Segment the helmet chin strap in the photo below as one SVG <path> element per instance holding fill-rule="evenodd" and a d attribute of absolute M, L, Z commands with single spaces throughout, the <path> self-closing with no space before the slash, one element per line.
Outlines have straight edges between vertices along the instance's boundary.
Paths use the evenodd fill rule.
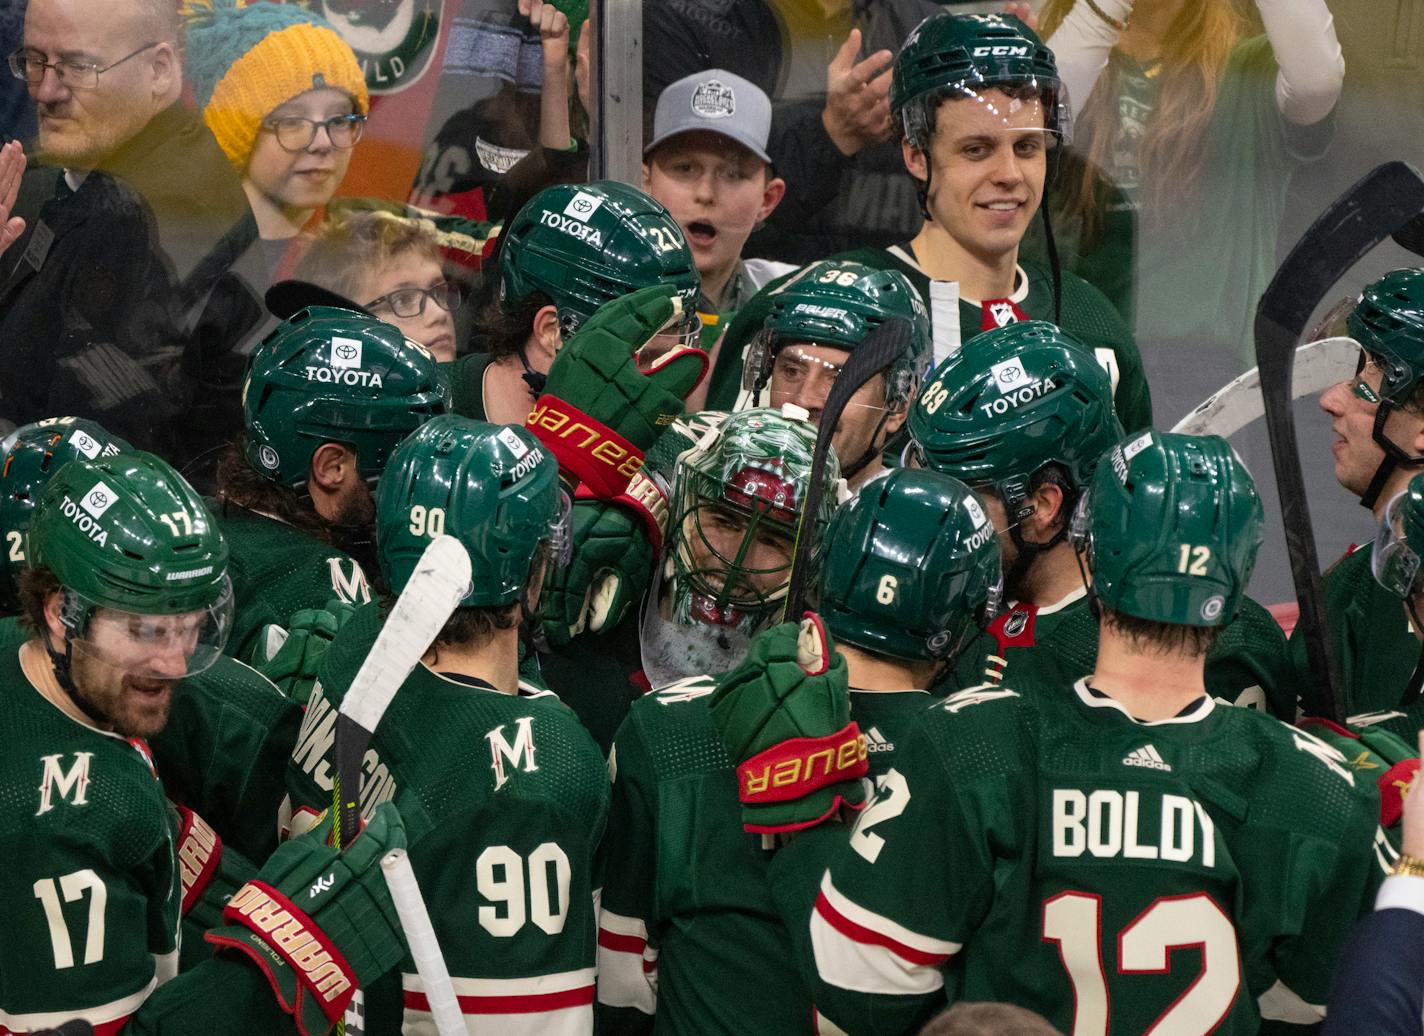
<path fill-rule="evenodd" d="M 870 444 L 856 461 L 842 468 L 842 476 L 848 480 L 856 476 L 868 466 L 884 449 L 884 443 L 877 443 L 891 413 L 888 408 L 883 411 L 870 439 Z"/>
<path fill-rule="evenodd" d="M 97 726 L 104 728 L 111 726 L 108 717 L 99 714 L 82 699 L 72 677 L 72 660 L 73 642 L 70 634 L 66 630 L 63 654 L 55 649 L 48 628 L 43 628 L 41 631 L 46 652 L 51 662 L 57 681 L 71 701 L 80 711 L 86 717 Z"/>
<path fill-rule="evenodd" d="M 547 381 L 547 375 L 534 370 L 529 363 L 524 349 L 521 347 L 516 354 L 525 372 L 519 376 L 528 386 L 532 396 L 536 399 L 544 393 Z"/>
<path fill-rule="evenodd" d="M 1385 434 L 1384 427 L 1395 406 L 1387 400 L 1381 400 L 1376 412 L 1372 430 L 1372 440 L 1383 449 L 1384 455 L 1360 501 L 1363 507 L 1372 510 L 1389 479 L 1399 465 L 1418 466 L 1424 463 L 1424 456 L 1410 456 Z"/>

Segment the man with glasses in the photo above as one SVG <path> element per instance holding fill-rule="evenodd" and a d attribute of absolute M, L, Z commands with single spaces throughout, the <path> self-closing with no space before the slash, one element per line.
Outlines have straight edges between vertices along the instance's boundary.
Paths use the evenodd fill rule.
<path fill-rule="evenodd" d="M 77 0 L 32 0 L 26 13 L 22 46 L 7 56 L 8 73 L 24 82 L 38 118 L 37 149 L 14 208 L 27 227 L 0 263 L 0 419 L 21 424 L 63 411 L 97 418 L 139 445 L 170 446 L 168 420 L 183 402 L 173 383 L 182 336 L 222 267 L 203 262 L 248 212 L 239 184 L 208 131 L 183 109 L 178 20 L 173 5 L 157 0 L 118 0 L 98 5 Z M 208 330 L 213 341 L 230 334 L 225 324 Z"/>
<path fill-rule="evenodd" d="M 1361 365 L 1357 375 L 1324 391 L 1319 404 L 1330 417 L 1335 478 L 1370 510 L 1377 522 L 1424 464 L 1424 290 L 1424 269 L 1395 270 L 1366 287 L 1347 321 L 1348 334 L 1362 344 Z M 1357 728 L 1377 723 L 1412 742 L 1419 726 L 1418 692 L 1409 693 L 1420 652 L 1410 620 L 1399 598 L 1377 583 L 1371 573 L 1369 549 L 1348 552 L 1324 576 L 1326 624 L 1331 636 L 1346 713 Z M 1303 638 L 1292 637 L 1291 649 L 1298 671 L 1307 672 Z M 1321 703 L 1306 701 L 1307 711 L 1319 715 Z M 1302 680 L 1301 686 L 1308 689 L 1314 681 Z"/>
<path fill-rule="evenodd" d="M 383 320 L 396 326 L 410 339 L 424 346 L 440 362 L 456 359 L 456 329 L 453 312 L 461 302 L 460 288 L 444 278 L 438 235 L 428 221 L 404 218 L 384 211 L 353 211 L 334 218 L 330 215 L 304 253 L 295 276 L 354 300 Z"/>

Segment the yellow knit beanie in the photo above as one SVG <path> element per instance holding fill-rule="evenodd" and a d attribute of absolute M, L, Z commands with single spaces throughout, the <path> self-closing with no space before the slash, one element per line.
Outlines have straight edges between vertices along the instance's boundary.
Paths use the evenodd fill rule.
<path fill-rule="evenodd" d="M 245 172 L 263 119 L 281 104 L 311 89 L 334 87 L 350 95 L 358 113 L 366 114 L 369 103 L 365 78 L 353 51 L 329 23 L 297 5 L 260 0 L 244 4 L 239 0 L 189 0 L 184 9 L 187 26 L 187 70 L 206 123 L 236 170 Z"/>

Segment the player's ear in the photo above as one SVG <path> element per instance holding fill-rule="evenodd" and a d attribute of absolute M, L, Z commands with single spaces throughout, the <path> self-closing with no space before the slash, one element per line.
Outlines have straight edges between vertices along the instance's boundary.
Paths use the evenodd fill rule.
<path fill-rule="evenodd" d="M 1029 495 L 1026 504 L 1033 507 L 1033 513 L 1024 519 L 1025 531 L 1030 534 L 1025 538 L 1038 542 L 1047 542 L 1058 530 L 1066 525 L 1070 517 L 1066 508 L 1066 498 L 1061 486 L 1051 480 L 1046 480 Z"/>
<path fill-rule="evenodd" d="M 532 342 L 542 350 L 553 353 L 557 352 L 562 343 L 558 311 L 554 305 L 542 306 L 535 314 L 531 328 Z"/>
<path fill-rule="evenodd" d="M 924 151 L 911 145 L 907 139 L 902 138 L 901 143 L 903 160 L 906 167 L 913 177 L 922 181 L 928 181 L 929 177 L 926 157 Z"/>
<path fill-rule="evenodd" d="M 66 629 L 61 619 L 63 600 L 63 592 L 59 590 L 54 590 L 47 595 L 44 603 L 43 616 L 51 639 L 57 644 L 62 644 L 64 640 Z"/>
<path fill-rule="evenodd" d="M 348 478 L 356 476 L 355 453 L 347 446 L 341 443 L 327 442 L 317 448 L 312 457 L 310 473 L 310 481 L 322 490 L 332 492 L 338 490 Z"/>

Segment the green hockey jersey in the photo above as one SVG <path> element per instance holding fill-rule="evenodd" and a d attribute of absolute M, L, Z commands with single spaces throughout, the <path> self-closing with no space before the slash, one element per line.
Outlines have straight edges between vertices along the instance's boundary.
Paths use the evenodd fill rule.
<path fill-rule="evenodd" d="M 849 835 L 825 828 L 779 852 L 770 877 L 784 911 L 799 929 L 798 952 L 814 973 L 817 1009 L 840 1029 L 858 1034 L 912 1032 L 947 1001 L 1003 1001 L 1036 1010 L 1064 1034 L 1255 1034 L 1265 1018 L 1306 1024 L 1321 1019 L 1332 966 L 1359 913 L 1369 909 L 1385 866 L 1374 808 L 1336 750 L 1253 710 L 1223 707 L 1205 695 L 1167 721 L 1137 722 L 1115 701 L 1079 682 L 1072 687 L 1021 694 L 995 685 L 966 689 L 925 712 L 896 757 L 897 780 L 863 809 Z M 820 882 L 786 880 L 808 874 L 805 855 L 820 855 Z"/>
<path fill-rule="evenodd" d="M 471 1031 L 559 1035 L 592 1032 L 598 875 L 597 849 L 608 814 L 609 780 L 602 756 L 571 711 L 545 690 L 507 696 L 480 682 L 416 666 L 378 725 L 364 762 L 360 801 L 364 818 L 384 801 L 395 800 L 406 826 L 410 858 Z M 379 606 L 359 609 L 326 653 L 287 772 L 294 828 L 330 805 L 335 719 L 346 689 L 371 647 L 383 619 Z M 427 996 L 410 960 L 402 964 L 399 987 L 381 983 L 365 991 L 367 1032 L 433 1031 Z"/>
<path fill-rule="evenodd" d="M 1084 591 L 1080 590 L 1053 606 L 1040 607 L 1015 603 L 1002 612 L 961 654 L 955 671 L 959 687 L 975 686 L 984 682 L 1064 686 L 1093 671 L 1098 645 L 1098 625 Z M 1237 614 L 1223 630 L 1206 657 L 1205 680 L 1208 693 L 1227 704 L 1250 707 L 1291 723 L 1296 719 L 1296 678 L 1290 664 L 1288 643 L 1279 625 L 1263 607 L 1250 598 L 1243 598 Z"/>
<path fill-rule="evenodd" d="M 1368 546 L 1347 553 L 1328 570 L 1323 579 L 1326 618 L 1347 715 L 1352 726 L 1380 725 L 1413 744 L 1424 721 L 1424 699 L 1403 701 L 1410 678 L 1421 658 L 1421 642 L 1413 635 L 1403 602 L 1379 585 L 1372 576 Z M 1291 655 L 1302 695 L 1308 695 L 1312 689 L 1301 626 L 1297 625 L 1290 641 Z M 1307 701 L 1311 715 L 1326 715 L 1323 703 Z"/>
<path fill-rule="evenodd" d="M 599 942 L 599 1032 L 687 1034 L 812 1033 L 811 997 L 792 960 L 789 934 L 773 903 L 766 877 L 770 856 L 757 837 L 742 830 L 735 770 L 727 757 L 708 710 L 716 679 L 694 676 L 636 700 L 617 737 L 610 760 L 615 785 L 607 839 L 607 872 L 601 904 Z M 852 692 L 852 714 L 867 737 L 870 779 L 884 779 L 898 746 L 931 700 L 927 692 Z"/>
<path fill-rule="evenodd" d="M 196 812 L 220 835 L 225 845 L 256 861 L 263 861 L 276 846 L 279 810 L 285 791 L 285 767 L 301 723 L 302 707 L 280 693 L 268 680 L 247 666 L 223 655 L 211 668 L 176 684 L 167 726 L 147 741 L 168 798 Z M 12 655 L 30 635 L 16 617 L 0 618 L 0 654 Z"/>
<path fill-rule="evenodd" d="M 235 615 L 227 653 L 236 658 L 251 659 L 258 634 L 270 623 L 285 628 L 292 614 L 303 609 L 323 607 L 332 597 L 355 606 L 372 600 L 367 578 L 359 563 L 341 551 L 278 520 L 235 506 L 213 504 L 211 510 L 230 549 L 229 574 L 233 587 Z"/>
<path fill-rule="evenodd" d="M 1152 426 L 1151 400 L 1139 350 L 1126 324 L 1099 291 L 1069 272 L 1062 272 L 1062 327 L 1089 347 L 1111 375 L 1117 414 L 1128 431 Z M 991 328 L 1024 319 L 1054 320 L 1055 313 L 1051 277 L 1047 269 L 1021 256 L 1017 289 L 1011 298 L 978 302 L 958 298 L 958 324 L 947 336 L 942 327 L 936 335 L 935 355 L 942 358 L 957 351 L 959 343 Z M 725 333 L 717 353 L 707 400 L 708 409 L 733 409 L 751 405 L 749 399 L 742 400 L 741 380 L 746 348 L 764 323 L 771 306 L 771 295 L 788 279 L 783 277 L 768 284 L 740 310 Z M 884 249 L 867 247 L 834 257 L 903 273 L 919 290 L 934 321 L 943 282 L 932 281 L 915 260 L 908 244 Z"/>

